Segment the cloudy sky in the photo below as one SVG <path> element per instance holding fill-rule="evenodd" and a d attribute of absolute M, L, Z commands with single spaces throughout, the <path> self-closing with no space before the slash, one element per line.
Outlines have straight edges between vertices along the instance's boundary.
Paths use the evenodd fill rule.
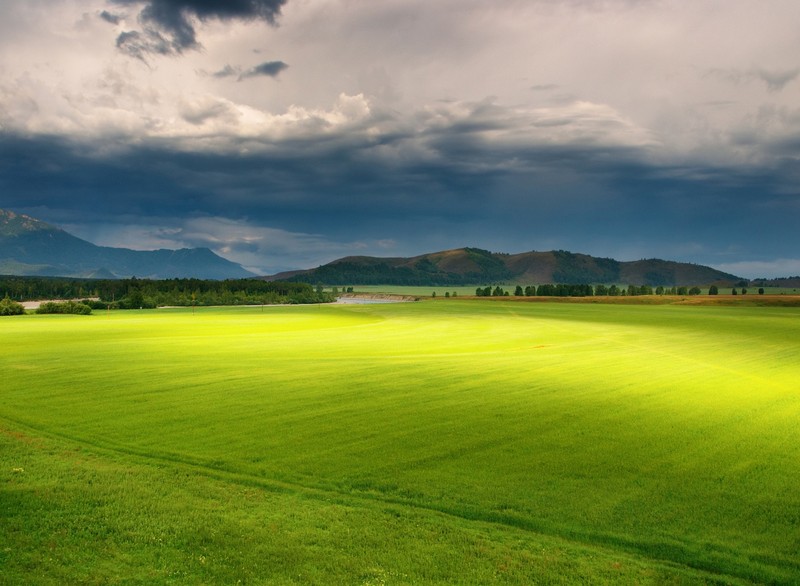
<path fill-rule="evenodd" d="M 405 256 L 466 245 L 506 252 L 561 249 L 626 260 L 655 257 L 709 264 L 746 277 L 800 275 L 800 3 L 796 0 L 130 0 L 3 0 L 0 4 L 0 208 L 31 214 L 98 244 L 144 249 L 204 246 L 259 273 L 312 267 L 345 255 Z"/>

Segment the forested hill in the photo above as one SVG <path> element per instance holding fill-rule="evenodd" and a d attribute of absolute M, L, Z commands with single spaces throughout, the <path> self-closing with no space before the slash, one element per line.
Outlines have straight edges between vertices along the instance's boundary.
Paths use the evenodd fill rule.
<path fill-rule="evenodd" d="M 250 277 L 254 275 L 239 265 L 217 255 L 207 248 L 187 248 L 176 250 L 165 249 L 145 251 L 99 246 L 74 236 L 59 228 L 29 216 L 0 209 L 0 274 L 26 276 L 52 276 L 98 278 L 115 278 L 136 276 L 142 278 L 179 278 L 226 279 Z"/>
<path fill-rule="evenodd" d="M 737 276 L 700 265 L 653 259 L 625 262 L 564 251 L 530 252 L 515 254 L 495 253 L 475 248 L 462 248 L 406 258 L 386 258 L 359 256 L 346 257 L 314 269 L 284 273 L 264 278 L 268 280 L 286 280 L 329 285 L 364 285 L 377 284 L 442 286 L 449 285 L 475 285 L 500 282 L 577 284 L 582 283 L 618 283 L 655 286 L 698 285 L 731 285 L 743 280 Z"/>

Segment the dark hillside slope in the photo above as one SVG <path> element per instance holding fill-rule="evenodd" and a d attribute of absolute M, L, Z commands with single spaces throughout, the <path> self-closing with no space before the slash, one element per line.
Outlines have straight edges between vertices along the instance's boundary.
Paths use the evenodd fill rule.
<path fill-rule="evenodd" d="M 620 281 L 626 283 L 645 284 L 654 286 L 680 284 L 708 284 L 731 285 L 741 280 L 740 278 L 706 266 L 687 263 L 681 263 L 656 259 L 649 259 L 636 261 L 621 263 Z"/>
<path fill-rule="evenodd" d="M 428 285 L 433 286 L 456 285 L 477 285 L 491 283 L 509 282 L 538 284 L 545 283 L 579 284 L 584 283 L 618 283 L 657 286 L 721 284 L 726 285 L 736 283 L 741 278 L 705 266 L 654 259 L 628 262 L 563 251 L 531 252 L 515 254 L 494 253 L 476 248 L 463 248 L 431 253 L 408 258 L 386 258 L 359 256 L 345 257 L 314 269 L 265 277 L 270 280 L 285 279 L 330 285 Z"/>

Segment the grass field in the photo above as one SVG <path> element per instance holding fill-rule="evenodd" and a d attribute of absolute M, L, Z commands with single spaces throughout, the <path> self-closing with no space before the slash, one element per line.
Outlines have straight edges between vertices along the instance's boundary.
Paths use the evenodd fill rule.
<path fill-rule="evenodd" d="M 800 570 L 800 308 L 492 302 L 455 300 L 389 305 L 268 307 L 97 313 L 91 316 L 31 315 L 0 319 L 0 584 L 126 583 L 317 584 L 495 583 L 799 583 Z"/>

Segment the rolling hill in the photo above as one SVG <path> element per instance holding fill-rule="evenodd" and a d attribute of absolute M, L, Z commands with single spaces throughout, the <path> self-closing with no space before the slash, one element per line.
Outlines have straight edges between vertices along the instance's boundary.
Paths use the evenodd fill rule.
<path fill-rule="evenodd" d="M 619 283 L 650 286 L 699 285 L 715 284 L 727 286 L 740 282 L 741 278 L 706 266 L 656 259 L 651 259 L 625 262 L 564 251 L 528 252 L 515 254 L 495 253 L 475 248 L 461 248 L 405 258 L 401 257 L 385 258 L 361 256 L 346 257 L 311 270 L 290 272 L 264 277 L 270 280 L 289 280 L 330 285 L 368 285 L 375 284 L 443 286 L 452 285 L 478 285 L 490 283 L 561 283 L 568 284 L 591 283 Z"/>
<path fill-rule="evenodd" d="M 111 278 L 132 277 L 160 279 L 189 277 L 207 279 L 245 278 L 255 276 L 239 265 L 217 255 L 207 248 L 145 251 L 99 246 L 74 236 L 59 228 L 29 216 L 0 209 L 0 274 L 27 276 L 51 276 L 97 278 Z"/>

